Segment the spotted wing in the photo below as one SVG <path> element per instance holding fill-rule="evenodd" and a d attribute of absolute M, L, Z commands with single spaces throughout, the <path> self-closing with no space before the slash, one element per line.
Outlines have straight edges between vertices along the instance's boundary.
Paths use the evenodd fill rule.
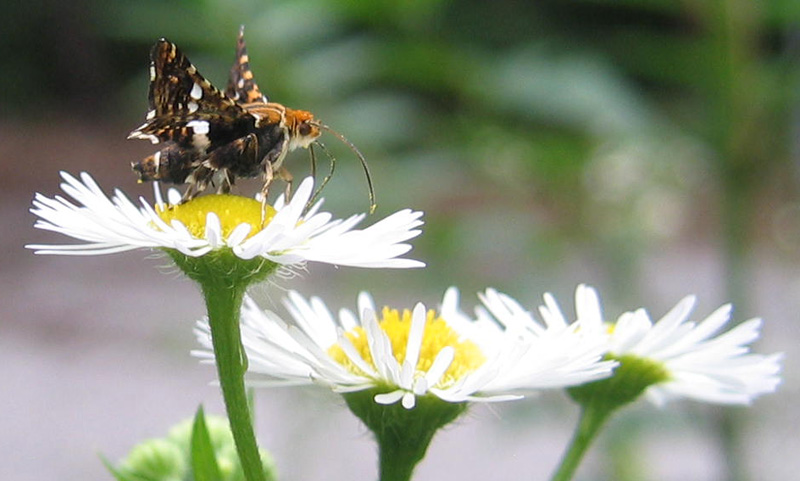
<path fill-rule="evenodd" d="M 244 26 L 241 26 L 237 43 L 236 56 L 235 62 L 231 69 L 229 81 L 225 93 L 230 98 L 239 103 L 243 104 L 257 102 L 268 103 L 266 95 L 262 94 L 255 80 L 249 64 L 249 57 L 247 53 L 244 37 Z"/>
<path fill-rule="evenodd" d="M 185 147 L 195 147 L 204 151 L 247 134 L 253 127 L 256 120 L 233 100 L 229 98 L 202 76 L 175 44 L 161 38 L 154 46 L 151 51 L 149 102 L 150 109 L 146 118 L 146 122 L 131 133 L 128 137 L 147 139 L 155 143 L 163 141 L 171 141 Z"/>

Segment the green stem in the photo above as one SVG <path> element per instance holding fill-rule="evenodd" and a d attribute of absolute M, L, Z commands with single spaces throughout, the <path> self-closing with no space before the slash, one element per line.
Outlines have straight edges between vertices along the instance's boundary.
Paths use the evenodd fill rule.
<path fill-rule="evenodd" d="M 573 476 L 589 447 L 592 442 L 596 437 L 600 429 L 608 418 L 613 410 L 592 404 L 582 409 L 581 417 L 569 446 L 562 459 L 558 469 L 551 479 L 551 481 L 567 481 L 571 480 Z"/>
<path fill-rule="evenodd" d="M 713 124 L 718 126 L 711 143 L 718 152 L 718 168 L 722 183 L 722 220 L 724 239 L 723 250 L 727 298 L 735 304 L 738 312 L 747 312 L 749 269 L 747 262 L 751 244 L 750 233 L 754 217 L 755 194 L 768 153 L 762 150 L 764 129 L 759 120 L 763 118 L 764 104 L 758 93 L 758 27 L 762 17 L 758 2 L 743 0 L 716 0 L 709 2 L 705 20 L 708 24 L 709 62 L 711 66 Z M 737 417 L 741 414 L 725 410 L 717 418 L 716 431 L 722 445 L 727 472 L 726 479 L 740 481 L 750 478 L 743 460 L 744 442 L 743 421 Z"/>
<path fill-rule="evenodd" d="M 243 351 L 240 335 L 239 319 L 245 287 L 223 283 L 205 282 L 201 284 L 206 302 L 219 380 L 234 440 L 246 481 L 266 481 L 254 432 L 245 388 L 244 377 L 246 370 L 246 357 Z"/>
<path fill-rule="evenodd" d="M 394 443 L 379 442 L 380 450 L 379 456 L 380 474 L 379 481 L 407 481 L 411 480 L 414 469 L 423 457 L 430 439 L 424 440 L 419 443 L 424 446 L 421 453 L 417 452 L 418 450 L 399 450 Z"/>

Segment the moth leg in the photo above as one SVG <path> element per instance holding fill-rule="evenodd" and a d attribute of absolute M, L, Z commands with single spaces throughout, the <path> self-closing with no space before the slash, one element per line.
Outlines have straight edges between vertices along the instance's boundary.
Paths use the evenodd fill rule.
<path fill-rule="evenodd" d="M 228 169 L 220 169 L 218 179 L 219 177 L 219 185 L 217 190 L 217 194 L 230 194 L 231 188 L 235 182 L 235 178 L 233 177 Z"/>
<path fill-rule="evenodd" d="M 288 150 L 289 144 L 289 137 L 285 129 L 273 129 L 277 133 L 273 138 L 272 134 L 267 140 L 265 146 L 273 145 L 261 158 L 259 163 L 262 173 L 264 181 L 261 193 L 262 199 L 262 219 L 265 219 L 268 192 L 270 186 L 275 178 L 276 174 L 283 179 L 283 175 L 280 172 L 280 166 Z M 288 202 L 288 198 L 284 199 Z"/>
<path fill-rule="evenodd" d="M 189 184 L 186 190 L 182 196 L 179 204 L 183 204 L 193 199 L 196 194 L 197 188 L 197 184 L 193 181 L 189 183 Z"/>
<path fill-rule="evenodd" d="M 287 203 L 291 197 L 292 188 L 293 184 L 293 175 L 283 166 L 281 166 L 277 173 L 279 178 L 284 181 L 286 185 L 285 188 L 285 199 Z"/>
<path fill-rule="evenodd" d="M 266 153 L 261 161 L 264 165 L 265 170 L 268 163 L 272 167 L 279 166 L 281 165 L 288 151 L 289 145 L 289 135 L 285 133 L 281 133 L 272 148 Z"/>
<path fill-rule="evenodd" d="M 275 180 L 276 176 L 286 183 L 285 195 L 284 199 L 285 203 L 288 203 L 290 198 L 293 179 L 292 175 L 285 167 L 281 167 L 276 171 L 272 163 L 265 163 L 264 182 L 261 193 L 262 202 L 262 225 L 266 217 L 267 197 L 269 188 L 272 182 Z"/>
<path fill-rule="evenodd" d="M 288 135 L 281 134 L 276 142 L 271 149 L 264 154 L 260 164 L 262 164 L 264 184 L 262 188 L 262 201 L 266 206 L 266 200 L 269 188 L 275 177 L 276 172 L 280 173 L 278 166 L 280 166 L 288 149 Z"/>
<path fill-rule="evenodd" d="M 261 211 L 262 227 L 265 225 L 267 209 L 267 197 L 269 188 L 274 179 L 274 174 L 272 164 L 267 161 L 264 168 L 264 183 L 262 187 L 261 194 Z"/>
<path fill-rule="evenodd" d="M 236 177 L 250 177 L 258 175 L 259 167 L 255 161 L 258 148 L 258 141 L 256 135 L 252 133 L 232 141 L 211 151 L 203 162 L 203 166 L 218 173 L 216 177 L 218 184 L 218 193 L 229 193 L 235 182 Z"/>
<path fill-rule="evenodd" d="M 181 204 L 185 203 L 193 199 L 196 193 L 204 191 L 208 186 L 214 174 L 215 170 L 209 168 L 203 165 L 199 165 L 195 169 L 185 180 L 189 184 L 181 199 Z"/>

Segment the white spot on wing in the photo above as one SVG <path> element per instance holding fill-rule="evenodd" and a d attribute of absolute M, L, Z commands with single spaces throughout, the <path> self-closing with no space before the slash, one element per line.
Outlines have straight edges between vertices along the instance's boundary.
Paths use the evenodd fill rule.
<path fill-rule="evenodd" d="M 161 157 L 161 151 L 157 151 L 153 156 L 153 159 L 155 166 L 156 173 L 159 170 Z"/>
<path fill-rule="evenodd" d="M 193 120 L 185 124 L 189 127 L 192 128 L 195 134 L 207 134 L 209 131 L 209 124 L 207 121 L 199 120 Z"/>
<path fill-rule="evenodd" d="M 190 101 L 187 105 L 187 106 L 189 113 L 193 113 L 197 111 L 199 107 L 197 103 L 193 101 Z"/>
<path fill-rule="evenodd" d="M 156 112 L 155 110 L 151 110 L 147 113 L 146 118 L 148 120 L 150 120 L 156 117 Z"/>
<path fill-rule="evenodd" d="M 160 139 L 154 135 L 150 134 L 145 134 L 140 130 L 148 126 L 144 124 L 134 131 L 129 134 L 128 139 L 139 139 L 150 140 L 154 144 L 160 143 Z"/>
<path fill-rule="evenodd" d="M 196 83 L 194 83 L 193 87 L 190 93 L 190 97 L 194 99 L 198 100 L 202 98 L 203 93 L 202 89 L 200 85 Z"/>
<path fill-rule="evenodd" d="M 204 150 L 210 145 L 210 141 L 207 135 L 209 131 L 210 125 L 207 121 L 198 120 L 194 120 L 187 123 L 186 126 L 193 129 L 193 137 L 192 137 L 194 146 L 199 149 Z"/>

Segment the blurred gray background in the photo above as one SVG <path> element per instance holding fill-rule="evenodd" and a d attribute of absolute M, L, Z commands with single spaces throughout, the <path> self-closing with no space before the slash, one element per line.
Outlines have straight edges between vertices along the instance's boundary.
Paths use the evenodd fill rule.
<path fill-rule="evenodd" d="M 699 295 L 695 320 L 733 300 L 737 322 L 757 315 L 766 319 L 758 352 L 787 352 L 783 386 L 748 408 L 724 409 L 680 402 L 660 411 L 642 402 L 615 418 L 578 474 L 579 480 L 787 480 L 798 473 L 798 322 L 800 283 L 800 204 L 798 200 L 798 71 L 800 5 L 787 0 L 656 1 L 375 1 L 75 1 L 41 0 L 4 6 L 0 27 L 0 199 L 3 295 L 0 322 L 0 480 L 109 479 L 97 454 L 117 462 L 138 442 L 161 435 L 203 403 L 211 413 L 223 413 L 212 370 L 190 358 L 193 322 L 204 314 L 199 292 L 158 254 L 144 251 L 101 257 L 74 258 L 34 256 L 23 244 L 68 241 L 32 227 L 35 218 L 27 211 L 34 193 L 57 194 L 58 171 L 89 172 L 109 191 L 118 186 L 131 196 L 151 196 L 150 185 L 137 185 L 128 165 L 154 151 L 148 142 L 124 140 L 147 112 L 148 52 L 156 38 L 167 37 L 178 44 L 206 77 L 224 87 L 239 24 L 245 24 L 251 64 L 260 86 L 275 101 L 310 111 L 353 141 L 369 159 L 378 198 L 377 219 L 405 206 L 424 211 L 426 226 L 411 255 L 429 264 L 423 271 L 372 271 L 314 265 L 298 276 L 254 289 L 261 306 L 278 310 L 286 288 L 323 297 L 333 309 L 353 306 L 357 291 L 368 287 L 379 303 L 410 307 L 418 299 L 435 306 L 448 285 L 460 286 L 466 311 L 476 304 L 474 293 L 492 285 L 534 309 L 548 290 L 571 312 L 575 285 L 588 282 L 600 290 L 608 317 L 641 305 L 657 318 L 687 293 Z M 578 412 L 562 394 L 552 393 L 514 404 L 477 407 L 437 436 L 415 479 L 546 479 L 557 463 Z M 273 452 L 284 480 L 375 479 L 377 457 L 368 433 L 333 395 L 314 388 L 258 392 L 257 409 L 260 444 Z M 358 160 L 332 137 L 324 142 L 338 156 L 337 173 L 324 193 L 327 208 L 340 217 L 366 210 L 369 201 Z M 287 161 L 297 179 L 308 173 L 308 158 L 300 151 Z M 723 410 L 736 419 L 735 437 L 724 433 Z M 243 183 L 240 193 L 255 193 L 258 184 Z"/>

